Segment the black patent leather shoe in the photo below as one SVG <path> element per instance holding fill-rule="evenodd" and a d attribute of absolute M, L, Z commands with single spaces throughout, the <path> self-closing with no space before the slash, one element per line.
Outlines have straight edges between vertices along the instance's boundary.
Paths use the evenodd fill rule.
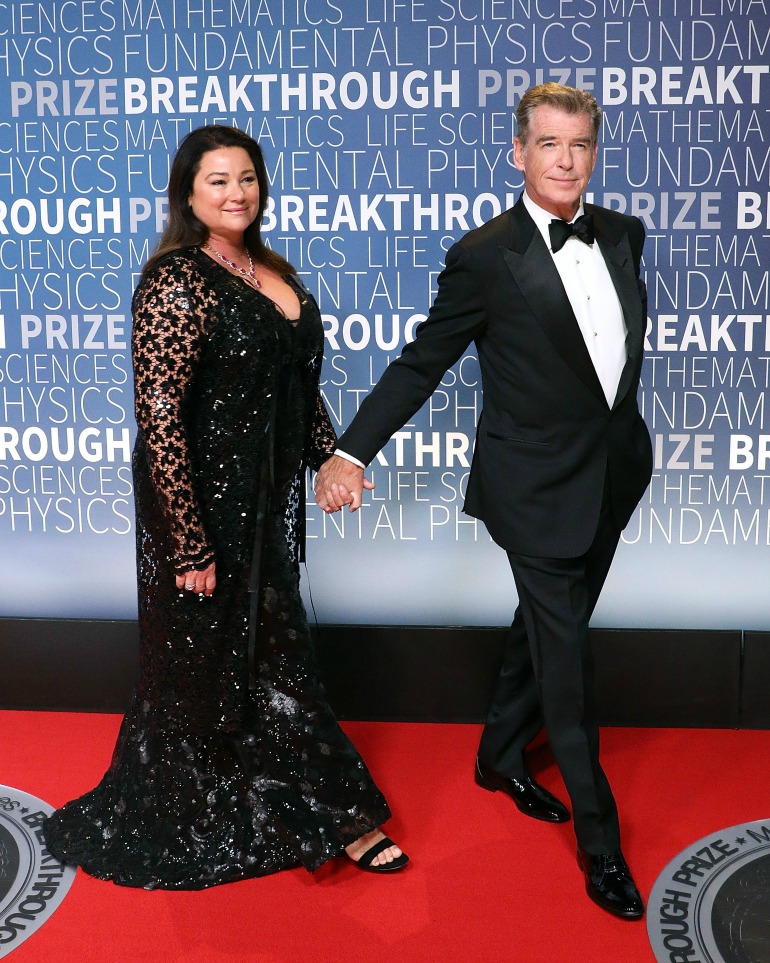
<path fill-rule="evenodd" d="M 521 778 L 503 776 L 484 764 L 477 757 L 475 769 L 475 783 L 488 791 L 501 791 L 508 795 L 523 814 L 539 820 L 554 823 L 562 823 L 570 820 L 569 811 L 558 799 L 538 784 L 528 774 Z"/>
<path fill-rule="evenodd" d="M 623 919 L 632 920 L 640 919 L 644 914 L 644 904 L 621 852 L 597 855 L 588 854 L 578 847 L 578 863 L 584 874 L 587 893 L 592 900 L 603 909 Z"/>

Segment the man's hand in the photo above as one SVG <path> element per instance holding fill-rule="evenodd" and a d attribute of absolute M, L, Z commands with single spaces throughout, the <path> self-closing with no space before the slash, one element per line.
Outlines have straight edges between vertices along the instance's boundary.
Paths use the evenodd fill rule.
<path fill-rule="evenodd" d="M 375 484 L 365 477 L 363 468 L 337 455 L 333 455 L 322 464 L 316 476 L 314 487 L 316 501 L 320 508 L 328 513 L 335 513 L 348 504 L 350 513 L 361 507 L 363 490 L 372 490 Z"/>

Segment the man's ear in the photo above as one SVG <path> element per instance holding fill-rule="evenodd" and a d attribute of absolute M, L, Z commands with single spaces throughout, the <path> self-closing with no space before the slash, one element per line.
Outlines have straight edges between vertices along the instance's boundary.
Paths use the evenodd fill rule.
<path fill-rule="evenodd" d="M 518 170 L 523 171 L 524 169 L 524 161 L 525 147 L 516 135 L 513 142 L 513 153 L 514 165 Z"/>

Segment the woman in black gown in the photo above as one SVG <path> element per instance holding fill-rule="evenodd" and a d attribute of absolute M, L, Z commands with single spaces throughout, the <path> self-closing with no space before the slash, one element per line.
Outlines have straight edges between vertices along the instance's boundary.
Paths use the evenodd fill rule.
<path fill-rule="evenodd" d="M 359 755 L 336 723 L 318 678 L 299 586 L 299 554 L 303 538 L 305 470 L 319 465 L 334 448 L 335 436 L 318 388 L 324 338 L 318 308 L 287 262 L 264 246 L 259 230 L 269 185 L 257 142 L 234 128 L 211 126 L 192 131 L 180 145 L 169 176 L 169 224 L 137 287 L 133 302 L 133 356 L 138 432 L 134 454 L 141 675 L 107 772 L 98 787 L 52 814 L 45 827 L 48 849 L 63 862 L 82 866 L 90 874 L 129 886 L 193 889 L 270 873 L 300 864 L 311 870 L 344 852 L 361 867 L 380 873 L 400 869 L 408 859 L 378 828 L 391 814 Z"/>

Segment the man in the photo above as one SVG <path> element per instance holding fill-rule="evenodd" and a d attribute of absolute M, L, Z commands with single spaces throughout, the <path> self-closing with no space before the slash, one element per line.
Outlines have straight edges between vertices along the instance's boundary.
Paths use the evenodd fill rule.
<path fill-rule="evenodd" d="M 617 808 L 600 763 L 588 626 L 622 531 L 648 484 L 651 472 L 651 443 L 637 403 L 647 299 L 639 274 L 645 232 L 640 220 L 581 202 L 597 157 L 601 111 L 591 94 L 549 82 L 528 90 L 518 106 L 513 162 L 524 175 L 525 192 L 514 207 L 463 238 L 449 250 L 430 314 L 399 358 L 390 365 L 317 475 L 316 499 L 326 512 L 360 507 L 363 488 L 373 487 L 362 469 L 431 394 L 446 371 L 475 340 L 483 380 L 484 400 L 464 510 L 484 521 L 493 539 L 507 551 L 519 598 L 491 708 L 481 739 L 474 778 L 484 789 L 506 792 L 525 815 L 555 823 L 570 819 L 567 809 L 527 774 L 524 749 L 544 725 L 572 804 L 578 852 L 589 896 L 604 909 L 626 919 L 640 919 L 645 908 L 621 852 Z"/>

